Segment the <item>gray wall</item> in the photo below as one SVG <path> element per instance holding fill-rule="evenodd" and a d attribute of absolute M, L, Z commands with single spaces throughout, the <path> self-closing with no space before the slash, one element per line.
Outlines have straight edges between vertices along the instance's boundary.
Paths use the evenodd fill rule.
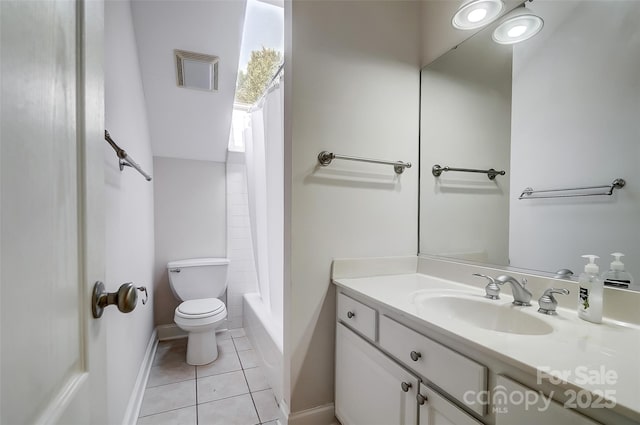
<path fill-rule="evenodd" d="M 166 267 L 168 261 L 201 257 L 226 257 L 226 213 L 225 164 L 217 162 L 154 157 L 155 187 L 154 197 L 155 211 L 155 229 L 154 308 L 156 325 L 173 324 L 174 311 L 179 303 L 170 289 Z"/>
<path fill-rule="evenodd" d="M 373 1 L 348 2 L 297 1 L 285 4 L 285 214 L 285 379 L 284 398 L 294 413 L 332 403 L 334 379 L 335 292 L 330 280 L 331 261 L 336 257 L 415 255 L 417 250 L 418 171 L 415 166 L 399 177 L 387 166 L 338 161 L 325 168 L 318 167 L 316 158 L 320 151 L 327 150 L 342 154 L 407 161 L 417 164 L 418 154 L 419 46 L 419 2 Z"/>
<path fill-rule="evenodd" d="M 154 299 L 152 284 L 154 249 L 154 235 L 153 190 L 155 181 L 148 182 L 132 168 L 126 168 L 121 172 L 118 167 L 118 160 L 112 148 L 101 140 L 95 142 L 104 144 L 105 172 L 105 283 L 107 291 L 114 292 L 123 283 L 131 281 L 149 287 L 149 298 Z M 105 126 L 119 145 L 124 149 L 150 174 L 154 173 L 148 126 L 129 1 L 108 1 L 105 5 Z M 153 331 L 153 310 L 151 302 L 145 306 L 140 303 L 131 314 L 123 314 L 114 308 L 106 309 L 101 320 L 107 322 L 107 395 L 108 411 L 107 423 L 122 423 L 148 343 Z"/>

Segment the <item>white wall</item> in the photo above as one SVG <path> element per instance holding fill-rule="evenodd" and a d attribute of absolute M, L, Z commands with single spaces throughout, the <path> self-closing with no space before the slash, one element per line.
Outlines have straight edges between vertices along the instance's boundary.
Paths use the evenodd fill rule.
<path fill-rule="evenodd" d="M 388 1 L 329 2 L 325 1 L 295 1 L 285 4 L 285 340 L 285 400 L 294 413 L 333 402 L 335 317 L 335 292 L 330 282 L 330 268 L 333 257 L 415 255 L 417 250 L 419 55 L 419 3 Z M 399 177 L 387 166 L 338 161 L 325 168 L 318 167 L 317 156 L 323 149 L 343 154 L 408 161 L 415 165 Z"/>
<path fill-rule="evenodd" d="M 420 252 L 497 264 L 508 265 L 511 110 L 511 46 L 503 46 L 486 39 L 491 37 L 491 31 L 484 31 L 422 69 L 421 130 L 420 241 Z M 431 168 L 436 165 L 462 168 L 506 170 L 506 175 L 489 180 L 487 175 L 457 172 L 444 172 L 437 178 L 432 175 Z"/>
<path fill-rule="evenodd" d="M 249 217 L 248 197 L 244 159 L 244 153 L 234 152 L 229 152 L 226 167 L 227 213 L 227 256 L 231 261 L 228 272 L 228 292 L 227 296 L 228 328 L 234 328 L 243 327 L 243 294 L 257 292 L 257 281 L 251 233 L 251 225 Z"/>
<path fill-rule="evenodd" d="M 150 299 L 154 297 L 153 285 L 154 231 L 153 198 L 154 182 L 147 182 L 141 175 L 131 168 L 120 171 L 115 153 L 105 142 L 97 140 L 104 144 L 105 170 L 106 262 L 106 289 L 111 292 L 116 291 L 122 283 L 133 281 L 148 288 Z M 116 142 L 124 149 L 150 174 L 154 173 L 148 126 L 129 1 L 106 1 L 105 9 L 105 125 Z M 107 321 L 107 413 L 106 423 L 121 423 L 123 419 L 148 342 L 153 331 L 153 304 L 142 305 L 140 300 L 135 310 L 128 314 L 121 313 L 114 307 L 107 308 L 101 320 Z"/>
<path fill-rule="evenodd" d="M 132 6 L 149 118 L 154 156 L 182 158 L 225 162 L 237 76 L 246 0 L 134 0 Z M 177 87 L 174 48 L 219 57 L 218 68 L 218 90 L 214 92 Z"/>
<path fill-rule="evenodd" d="M 545 29 L 537 36 L 514 49 L 511 210 L 511 265 L 543 270 L 569 268 L 579 274 L 583 269 L 584 260 L 580 254 L 598 254 L 602 271 L 606 270 L 611 259 L 610 253 L 620 251 L 626 254 L 624 262 L 636 279 L 640 279 L 640 228 L 637 221 L 640 216 L 640 171 L 638 167 L 640 126 L 638 115 L 640 108 L 640 32 L 636 20 L 640 13 L 640 2 L 605 2 L 540 2 L 535 11 L 545 18 Z M 544 189 L 610 184 L 617 177 L 627 180 L 627 186 L 615 192 L 614 196 L 517 201 L 517 197 L 525 187 Z M 615 28 L 615 31 L 598 31 L 593 28 Z"/>
<path fill-rule="evenodd" d="M 170 289 L 166 266 L 168 261 L 201 257 L 226 257 L 226 217 L 225 164 L 217 162 L 154 157 L 155 184 L 154 189 L 155 230 L 154 307 L 156 325 L 173 324 L 174 310 L 180 304 Z"/>

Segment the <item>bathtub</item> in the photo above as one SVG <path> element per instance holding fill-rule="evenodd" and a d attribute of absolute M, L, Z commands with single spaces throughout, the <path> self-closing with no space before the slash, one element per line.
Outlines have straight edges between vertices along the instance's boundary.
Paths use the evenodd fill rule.
<path fill-rule="evenodd" d="M 283 339 L 282 320 L 273 317 L 268 306 L 264 304 L 259 293 L 250 293 L 244 295 L 243 302 L 243 321 L 245 330 L 248 338 L 254 348 L 258 364 L 262 368 L 266 378 L 270 385 L 279 404 L 283 399 Z"/>

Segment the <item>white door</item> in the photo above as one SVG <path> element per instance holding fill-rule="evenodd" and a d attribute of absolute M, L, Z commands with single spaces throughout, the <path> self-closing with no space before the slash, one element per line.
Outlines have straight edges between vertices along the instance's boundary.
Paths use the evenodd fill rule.
<path fill-rule="evenodd" d="M 100 424 L 106 416 L 104 353 L 105 330 L 101 321 L 92 318 L 90 304 L 92 284 L 103 277 L 104 220 L 101 206 L 103 182 L 103 86 L 102 63 L 103 5 L 101 1 L 46 0 L 40 1 L 1 0 L 0 7 L 1 126 L 0 131 L 0 215 L 1 229 L 0 270 L 1 392 L 0 423 L 12 425 L 42 423 L 75 424 Z"/>
<path fill-rule="evenodd" d="M 417 407 L 418 379 L 343 325 L 338 322 L 336 332 L 335 408 L 336 416 L 343 425 L 417 425 Z"/>

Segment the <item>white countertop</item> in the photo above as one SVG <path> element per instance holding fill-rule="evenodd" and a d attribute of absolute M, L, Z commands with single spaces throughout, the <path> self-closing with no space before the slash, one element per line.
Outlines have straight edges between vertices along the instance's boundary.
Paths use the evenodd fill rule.
<path fill-rule="evenodd" d="M 418 273 L 356 278 L 335 278 L 334 283 L 339 286 L 385 306 L 399 314 L 419 321 L 429 328 L 445 334 L 534 376 L 539 372 L 551 370 L 550 375 L 557 378 L 563 374 L 567 383 L 596 395 L 607 390 L 613 391 L 613 397 L 604 397 L 616 402 L 615 411 L 640 421 L 640 327 L 604 319 L 603 324 L 593 324 L 579 319 L 575 310 L 558 308 L 558 316 L 550 316 L 537 313 L 537 294 L 534 294 L 531 307 L 514 307 L 547 323 L 553 327 L 553 332 L 542 335 L 522 335 L 483 329 L 453 318 L 424 313 L 416 300 L 420 294 L 435 290 L 458 291 L 468 297 L 484 297 L 484 290 L 478 288 Z M 600 371 L 612 371 L 616 373 L 615 384 L 603 383 L 600 379 Z M 511 305 L 510 289 L 505 289 L 500 300 L 490 301 L 482 298 L 483 301 Z"/>

